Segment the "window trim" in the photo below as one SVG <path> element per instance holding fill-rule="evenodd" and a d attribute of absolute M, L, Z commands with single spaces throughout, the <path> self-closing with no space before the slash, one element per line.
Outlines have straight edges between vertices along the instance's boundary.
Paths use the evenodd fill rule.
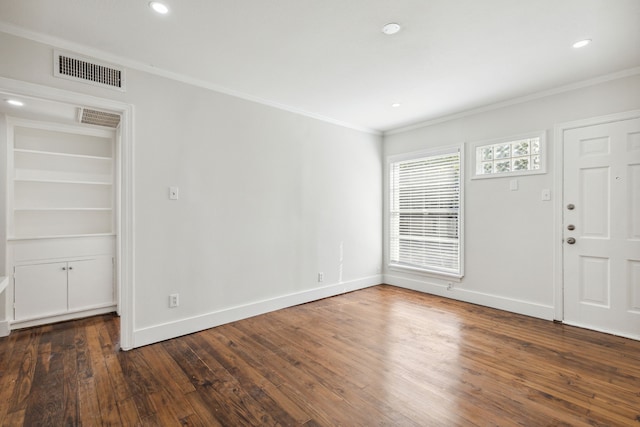
<path fill-rule="evenodd" d="M 385 212 L 384 236 L 385 240 L 385 264 L 388 270 L 450 279 L 455 278 L 457 282 L 464 277 L 465 254 L 464 247 L 464 210 L 465 166 L 465 144 L 452 145 L 387 156 L 385 166 L 385 196 L 384 200 Z M 398 162 L 450 153 L 459 152 L 460 170 L 460 204 L 458 216 L 458 226 L 459 234 L 458 238 L 459 252 L 459 269 L 457 273 L 451 273 L 440 270 L 416 267 L 393 263 L 391 259 L 391 204 L 390 200 L 391 194 L 391 165 Z"/>
<path fill-rule="evenodd" d="M 469 143 L 469 147 L 471 156 L 470 167 L 470 180 L 501 178 L 530 175 L 547 174 L 547 157 L 546 130 L 538 131 L 504 137 L 488 140 L 478 141 Z M 540 168 L 535 170 L 511 171 L 510 172 L 486 174 L 477 174 L 477 148 L 483 146 L 510 142 L 514 142 L 521 139 L 527 139 L 540 137 Z"/>

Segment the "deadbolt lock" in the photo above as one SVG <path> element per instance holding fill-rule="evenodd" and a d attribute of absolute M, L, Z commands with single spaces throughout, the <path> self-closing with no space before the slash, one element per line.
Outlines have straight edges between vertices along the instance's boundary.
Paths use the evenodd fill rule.
<path fill-rule="evenodd" d="M 568 204 L 567 207 L 568 210 L 572 210 L 575 209 L 575 205 L 573 204 Z"/>

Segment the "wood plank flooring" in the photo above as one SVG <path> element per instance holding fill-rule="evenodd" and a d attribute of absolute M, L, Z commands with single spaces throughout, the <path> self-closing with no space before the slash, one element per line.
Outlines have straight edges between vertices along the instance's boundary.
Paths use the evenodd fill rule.
<path fill-rule="evenodd" d="M 127 352 L 119 351 L 118 317 L 108 315 L 13 332 L 9 337 L 0 339 L 0 426 L 126 425 L 165 426 L 182 425 L 207 426 L 473 426 L 640 426 L 640 342 L 634 341 L 383 285 L 263 315 Z"/>

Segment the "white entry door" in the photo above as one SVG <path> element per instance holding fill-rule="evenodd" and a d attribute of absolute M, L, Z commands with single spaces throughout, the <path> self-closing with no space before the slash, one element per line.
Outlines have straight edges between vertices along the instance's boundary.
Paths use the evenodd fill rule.
<path fill-rule="evenodd" d="M 640 118 L 636 118 L 566 130 L 564 134 L 564 201 L 563 212 L 564 242 L 563 249 L 564 319 L 566 323 L 633 338 L 640 339 Z"/>

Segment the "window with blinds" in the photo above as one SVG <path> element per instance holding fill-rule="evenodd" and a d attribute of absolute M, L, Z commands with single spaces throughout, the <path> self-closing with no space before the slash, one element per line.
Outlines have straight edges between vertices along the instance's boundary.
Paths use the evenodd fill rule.
<path fill-rule="evenodd" d="M 460 277 L 462 276 L 462 240 L 461 236 L 462 212 L 461 206 L 462 190 L 461 155 L 459 147 L 449 150 L 430 153 L 422 153 L 412 158 L 390 162 L 390 264 L 394 267 L 400 267 Z"/>

